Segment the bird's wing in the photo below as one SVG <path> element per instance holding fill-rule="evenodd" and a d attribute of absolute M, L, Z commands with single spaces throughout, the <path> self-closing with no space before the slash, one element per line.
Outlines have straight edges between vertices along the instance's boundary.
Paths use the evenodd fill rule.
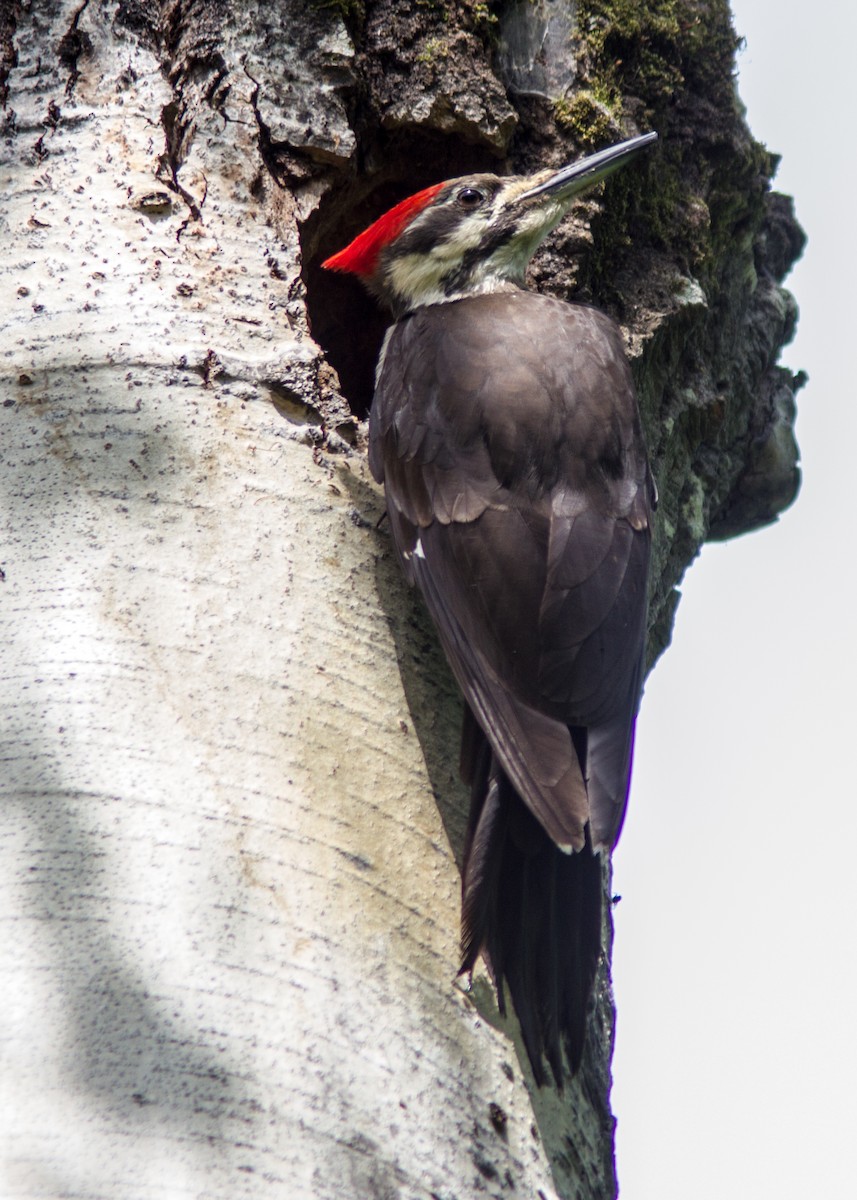
<path fill-rule="evenodd" d="M 611 344 L 605 317 L 522 292 L 509 333 L 508 297 L 482 297 L 420 311 L 395 327 L 386 347 L 371 418 L 370 465 L 385 487 L 393 538 L 408 577 L 421 588 L 463 693 L 511 781 L 557 845 L 581 848 L 590 819 L 595 843 L 613 841 L 625 802 L 633 724 L 640 689 L 648 550 L 645 456 L 631 387 L 620 345 Z M 611 377 L 604 360 L 618 354 L 620 386 L 630 394 L 598 396 Z M 586 397 L 585 412 L 569 390 L 569 371 Z M 547 341 L 559 361 L 545 365 L 538 347 Z M 629 451 L 636 478 L 628 478 Z"/>

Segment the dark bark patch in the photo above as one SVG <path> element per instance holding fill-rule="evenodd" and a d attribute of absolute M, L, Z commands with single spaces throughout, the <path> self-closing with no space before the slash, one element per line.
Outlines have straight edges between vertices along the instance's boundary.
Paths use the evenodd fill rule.
<path fill-rule="evenodd" d="M 17 64 L 17 53 L 14 42 L 14 38 L 21 9 L 20 0 L 11 0 L 8 4 L 0 8 L 0 108 L 6 109 L 8 98 L 8 77 L 10 72 Z"/>
<path fill-rule="evenodd" d="M 78 68 L 79 58 L 92 53 L 92 41 L 87 31 L 79 29 L 79 20 L 88 6 L 90 0 L 84 0 L 74 12 L 68 28 L 57 46 L 57 55 L 64 68 L 69 72 L 65 90 L 67 96 L 71 94 L 80 75 Z"/>
<path fill-rule="evenodd" d="M 431 130 L 487 149 L 499 157 L 506 152 L 518 118 L 507 98 L 504 87 L 493 70 L 485 23 L 489 19 L 488 6 L 468 4 L 462 0 L 452 5 L 428 4 L 421 0 L 376 0 L 366 5 L 359 68 L 364 87 L 364 99 L 372 121 L 386 131 Z"/>

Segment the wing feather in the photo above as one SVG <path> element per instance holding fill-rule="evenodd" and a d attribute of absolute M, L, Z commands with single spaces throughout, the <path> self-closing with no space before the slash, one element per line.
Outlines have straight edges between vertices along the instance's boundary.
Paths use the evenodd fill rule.
<path fill-rule="evenodd" d="M 426 599 L 456 677 L 505 774 L 555 843 L 580 849 L 591 821 L 593 844 L 613 844 L 624 812 L 644 647 L 651 485 L 634 393 L 617 329 L 602 314 L 522 291 L 512 296 L 482 296 L 417 311 L 394 327 L 386 345 L 370 424 L 370 465 L 385 487 L 394 540 L 407 571 Z"/>

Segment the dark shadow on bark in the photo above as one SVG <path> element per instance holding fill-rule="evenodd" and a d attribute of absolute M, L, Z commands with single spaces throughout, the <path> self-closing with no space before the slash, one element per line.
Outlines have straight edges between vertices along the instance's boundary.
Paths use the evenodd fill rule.
<path fill-rule="evenodd" d="M 134 931 L 123 928 L 114 904 L 104 904 L 105 893 L 121 896 L 121 882 L 115 880 L 101 834 L 86 819 L 87 809 L 113 805 L 121 818 L 123 797 L 38 788 L 7 798 L 5 817 L 26 831 L 27 849 L 20 866 L 29 884 L 23 918 L 29 926 L 28 942 L 41 959 L 43 987 L 53 1003 L 62 1005 L 65 1034 L 57 1068 L 75 1081 L 75 1090 L 144 1138 L 149 1137 L 154 1123 L 170 1137 L 198 1147 L 202 1159 L 209 1157 L 213 1141 L 226 1153 L 234 1138 L 234 1115 L 259 1103 L 248 1089 L 242 1068 L 223 1047 L 205 1043 L 201 1030 L 183 1019 L 134 955 Z M 21 730 L 16 745 L 29 745 L 40 767 L 34 763 L 34 778 L 44 779 L 57 772 L 48 749 L 33 743 L 32 731 Z M 69 1194 L 78 1190 L 67 1180 Z"/>
<path fill-rule="evenodd" d="M 385 520 L 373 532 L 377 593 L 394 642 L 398 665 L 414 731 L 419 741 L 432 789 L 450 846 L 459 869 L 461 865 L 470 795 L 459 777 L 459 764 L 462 700 L 422 599 L 404 582 Z M 343 473 L 341 477 L 350 490 L 358 512 L 373 526 L 378 519 L 378 493 L 351 474 Z"/>

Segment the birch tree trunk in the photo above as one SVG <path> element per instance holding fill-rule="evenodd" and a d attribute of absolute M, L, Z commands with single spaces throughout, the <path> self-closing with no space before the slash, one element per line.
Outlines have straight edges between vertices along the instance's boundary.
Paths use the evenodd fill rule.
<path fill-rule="evenodd" d="M 745 133 L 729 76 L 734 43 L 725 6 L 692 4 L 670 25 L 671 5 L 640 6 L 636 30 L 597 3 L 580 4 L 576 27 L 565 5 L 300 4 L 297 0 L 7 0 L 0 16 L 0 98 L 3 102 L 0 384 L 4 680 L 0 977 L 0 1191 L 4 1197 L 280 1197 L 325 1198 L 610 1197 L 615 1194 L 609 1090 L 612 1010 L 606 958 L 583 1072 L 563 1093 L 533 1089 L 514 1020 L 501 1020 L 485 975 L 457 986 L 459 856 L 467 802 L 457 778 L 459 700 L 426 617 L 400 581 L 364 458 L 366 406 L 381 317 L 344 281 L 323 279 L 317 263 L 406 191 L 465 169 L 534 169 L 653 122 L 668 142 L 646 200 L 620 184 L 558 231 L 535 265 L 536 284 L 596 300 L 621 317 L 635 361 L 663 498 L 653 596 L 652 658 L 667 643 L 679 576 L 701 542 L 771 520 L 796 491 L 792 377 L 774 364 L 795 312 L 779 282 L 802 243 L 786 201 L 767 192 L 772 163 Z"/>

